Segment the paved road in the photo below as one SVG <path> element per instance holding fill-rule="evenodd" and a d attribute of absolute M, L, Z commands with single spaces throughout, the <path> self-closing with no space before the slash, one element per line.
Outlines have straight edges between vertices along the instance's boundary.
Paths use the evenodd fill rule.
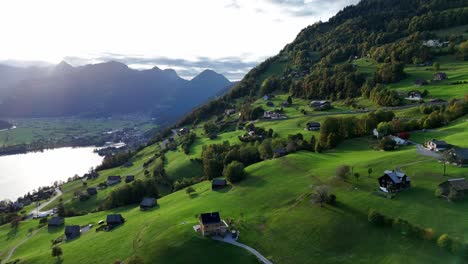
<path fill-rule="evenodd" d="M 420 155 L 432 157 L 436 158 L 440 158 L 441 156 L 442 155 L 438 153 L 425 148 L 423 145 L 419 144 L 417 144 L 417 148 L 416 150 Z"/>
<path fill-rule="evenodd" d="M 25 243 L 39 232 L 42 228 L 39 228 L 31 233 L 31 235 L 16 245 L 12 248 L 7 256 L 1 263 L 7 263 L 18 247 Z"/>
<path fill-rule="evenodd" d="M 42 203 L 42 204 L 31 211 L 29 215 L 33 214 L 31 215 L 42 213 L 49 213 L 53 210 L 51 210 L 43 212 L 40 210 L 45 207 L 51 203 L 63 194 L 61 190 L 58 188 L 55 189 L 56 194 L 55 196 L 51 198 L 46 202 Z"/>
<path fill-rule="evenodd" d="M 223 237 L 213 237 L 214 240 L 221 241 L 227 243 L 243 248 L 247 250 L 256 256 L 262 263 L 267 264 L 274 264 L 262 255 L 256 250 L 244 244 L 238 242 L 233 239 L 232 238 L 232 237 L 228 235 L 229 236 Z"/>

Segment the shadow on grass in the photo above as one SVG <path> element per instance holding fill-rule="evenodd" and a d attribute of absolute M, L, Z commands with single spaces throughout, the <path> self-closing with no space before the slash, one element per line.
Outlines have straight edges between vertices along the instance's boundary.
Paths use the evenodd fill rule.
<path fill-rule="evenodd" d="M 156 206 L 146 209 L 142 210 L 140 207 L 140 211 L 142 212 L 150 212 L 158 210 L 160 207 L 160 205 L 158 204 L 154 205 Z"/>
<path fill-rule="evenodd" d="M 214 189 L 212 191 L 220 193 L 225 193 L 229 192 L 232 188 L 232 185 L 227 185 L 226 187 Z"/>
<path fill-rule="evenodd" d="M 14 239 L 16 237 L 17 233 L 17 228 L 11 228 L 11 229 L 7 234 L 7 240 Z"/>

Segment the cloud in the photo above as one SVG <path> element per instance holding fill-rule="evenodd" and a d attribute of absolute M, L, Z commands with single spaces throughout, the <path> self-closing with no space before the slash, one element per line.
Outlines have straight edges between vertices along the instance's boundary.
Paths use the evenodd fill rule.
<path fill-rule="evenodd" d="M 226 6 L 225 4 L 225 8 L 229 8 L 240 9 L 240 6 L 237 0 L 231 0 Z"/>
<path fill-rule="evenodd" d="M 345 6 L 355 4 L 360 0 L 264 0 L 267 2 L 274 5 L 280 7 L 283 11 L 288 13 L 293 16 L 300 17 L 314 16 L 315 17 L 328 14 L 334 14 Z"/>
<path fill-rule="evenodd" d="M 100 55 L 91 58 L 73 57 L 65 57 L 64 60 L 73 65 L 76 66 L 93 63 L 97 63 L 111 61 L 117 61 L 126 64 L 133 68 L 137 68 L 141 69 L 150 68 L 157 66 L 163 68 L 174 68 L 180 76 L 186 78 L 192 78 L 205 69 L 211 69 L 226 76 L 229 80 L 240 80 L 248 71 L 266 58 L 260 58 L 257 60 L 246 60 L 245 58 L 249 54 L 244 54 L 243 57 L 225 57 L 216 59 L 205 57 L 198 57 L 194 60 L 190 60 L 178 58 L 158 57 L 128 56 L 114 53 L 101 53 Z"/>

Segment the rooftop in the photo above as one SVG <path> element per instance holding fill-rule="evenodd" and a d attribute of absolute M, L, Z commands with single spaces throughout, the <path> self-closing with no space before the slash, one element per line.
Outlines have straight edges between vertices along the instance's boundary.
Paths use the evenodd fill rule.
<path fill-rule="evenodd" d="M 201 222 L 204 224 L 208 224 L 217 223 L 221 222 L 221 221 L 220 217 L 219 212 L 212 212 L 210 213 L 204 213 L 200 215 Z"/>

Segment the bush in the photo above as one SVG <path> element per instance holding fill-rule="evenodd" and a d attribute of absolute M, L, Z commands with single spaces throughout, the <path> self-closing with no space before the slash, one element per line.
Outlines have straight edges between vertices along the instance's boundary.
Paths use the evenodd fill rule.
<path fill-rule="evenodd" d="M 368 221 L 375 225 L 380 226 L 385 226 L 387 222 L 387 221 L 386 217 L 382 214 L 378 212 L 373 209 L 371 209 L 368 214 Z"/>
<path fill-rule="evenodd" d="M 442 234 L 437 240 L 437 245 L 441 248 L 445 249 L 449 249 L 451 245 L 451 239 L 448 234 Z"/>
<path fill-rule="evenodd" d="M 242 180 L 246 177 L 246 174 L 244 168 L 244 164 L 240 162 L 236 161 L 232 161 L 230 164 L 225 167 L 223 173 L 227 181 L 231 182 L 232 183 L 238 182 Z"/>
<path fill-rule="evenodd" d="M 389 137 L 385 137 L 380 140 L 378 145 L 379 149 L 386 151 L 390 151 L 394 150 L 396 146 L 396 142 Z"/>
<path fill-rule="evenodd" d="M 351 168 L 350 170 L 350 166 L 346 165 L 341 165 L 337 167 L 336 172 L 336 177 L 342 180 L 346 180 L 348 178 Z"/>

